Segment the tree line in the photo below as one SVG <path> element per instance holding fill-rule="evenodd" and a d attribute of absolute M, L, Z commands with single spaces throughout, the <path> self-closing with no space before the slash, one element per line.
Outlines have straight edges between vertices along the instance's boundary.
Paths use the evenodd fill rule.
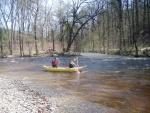
<path fill-rule="evenodd" d="M 61 50 L 66 52 L 70 51 L 87 52 L 85 51 L 97 52 L 106 54 L 111 52 L 116 51 L 120 54 L 132 54 L 138 57 L 139 52 L 142 48 L 146 48 L 150 46 L 150 1 L 148 0 L 70 0 L 66 1 L 62 0 L 50 0 L 52 1 L 46 0 L 1 0 L 0 3 L 0 52 L 2 56 L 6 53 L 12 55 L 17 50 L 20 54 L 20 56 L 24 56 L 27 49 L 30 56 L 33 51 L 37 54 L 39 54 L 39 51 L 44 50 L 46 45 L 50 45 L 53 50 L 57 49 L 56 43 L 60 46 Z"/>

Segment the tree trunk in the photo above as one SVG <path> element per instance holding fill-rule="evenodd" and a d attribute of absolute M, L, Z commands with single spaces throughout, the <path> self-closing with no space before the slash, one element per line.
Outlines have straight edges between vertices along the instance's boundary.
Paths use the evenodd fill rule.
<path fill-rule="evenodd" d="M 109 10 L 109 4 L 107 2 L 107 53 L 109 53 L 109 43 L 110 31 L 110 23 Z"/>
<path fill-rule="evenodd" d="M 101 45 L 102 45 L 101 40 L 101 32 L 100 27 L 101 29 L 100 24 L 100 19 L 97 21 L 99 21 L 98 24 L 98 31 L 99 43 L 99 51 L 102 52 Z"/>
<path fill-rule="evenodd" d="M 22 54 L 24 57 L 24 46 L 25 32 L 25 24 L 24 26 L 25 22 L 25 15 L 24 17 L 25 13 L 25 9 L 26 8 L 22 7 L 21 12 L 22 16 L 21 14 L 21 44 Z"/>
<path fill-rule="evenodd" d="M 61 25 L 60 28 L 60 39 L 62 47 L 62 50 L 65 51 L 64 36 L 63 32 L 64 33 L 63 29 L 63 25 Z"/>
<path fill-rule="evenodd" d="M 3 40 L 2 29 L 0 27 L 0 44 L 1 56 L 3 56 Z"/>
<path fill-rule="evenodd" d="M 118 0 L 119 10 L 118 9 L 119 22 L 119 26 L 118 24 L 119 28 L 119 46 L 120 54 L 122 54 L 123 46 L 123 37 L 122 39 L 123 33 L 123 27 L 122 29 L 123 25 L 123 21 L 122 12 L 123 14 L 122 7 L 122 0 Z"/>
<path fill-rule="evenodd" d="M 103 31 L 102 35 L 103 39 L 102 37 L 103 42 L 102 40 L 103 44 L 103 54 L 105 54 L 105 18 L 103 13 L 103 23 L 102 25 Z"/>
<path fill-rule="evenodd" d="M 35 46 L 35 54 L 38 55 L 39 53 L 37 43 L 37 21 L 39 9 L 39 0 L 37 0 L 36 7 L 36 9 L 34 21 L 34 32 Z"/>
<path fill-rule="evenodd" d="M 22 44 L 21 32 L 21 28 L 19 26 L 19 41 L 20 53 L 20 57 L 23 57 Z"/>
<path fill-rule="evenodd" d="M 147 19 L 148 23 L 148 32 L 150 35 L 150 1 L 148 0 L 147 1 L 147 11 L 148 21 Z"/>
<path fill-rule="evenodd" d="M 29 40 L 27 43 L 28 45 L 29 52 L 29 56 L 32 56 L 30 44 Z"/>
<path fill-rule="evenodd" d="M 51 35 L 53 43 L 53 51 L 55 51 L 55 46 L 54 35 L 54 31 L 55 30 L 51 29 Z"/>
<path fill-rule="evenodd" d="M 115 20 L 114 19 L 115 15 L 114 17 L 115 14 L 113 10 L 113 6 L 111 4 L 111 22 L 112 34 L 112 39 L 111 37 L 112 43 L 112 47 L 114 50 L 115 40 L 114 35 L 115 35 L 114 22 Z M 116 28 L 116 27 L 115 26 L 115 28 Z"/>
<path fill-rule="evenodd" d="M 131 23 L 131 18 L 130 20 L 131 16 L 130 18 L 129 5 L 129 0 L 127 0 L 127 7 L 126 5 L 127 9 L 127 14 L 128 18 L 127 16 L 128 20 L 128 24 L 129 22 L 128 26 L 129 30 L 128 28 L 128 49 L 132 44 L 131 36 L 132 32 L 131 28 L 132 30 L 131 26 L 132 28 Z"/>
<path fill-rule="evenodd" d="M 68 42 L 67 46 L 66 51 L 67 53 L 70 49 L 72 44 L 72 31 L 73 33 L 72 28 L 69 27 L 69 34 L 68 32 L 69 36 Z"/>
<path fill-rule="evenodd" d="M 92 34 L 91 32 L 92 36 L 91 35 L 92 40 L 92 50 L 94 53 L 95 49 L 95 42 L 94 29 L 95 31 L 94 24 L 94 20 L 92 18 L 92 23 L 91 30 Z"/>
<path fill-rule="evenodd" d="M 143 28 L 145 31 L 146 25 L 146 0 L 144 0 L 144 8 L 143 15 L 144 13 L 143 18 Z"/>
<path fill-rule="evenodd" d="M 136 36 L 135 34 L 136 38 L 136 40 L 134 37 L 135 43 L 135 51 L 136 49 L 135 53 L 137 53 L 134 55 L 138 57 L 138 50 L 137 41 L 139 37 L 139 17 L 138 12 L 139 14 L 138 7 L 138 0 L 135 0 L 135 10 L 136 16 L 135 14 L 136 19 L 135 17 L 136 25 Z"/>
<path fill-rule="evenodd" d="M 133 42 L 135 49 L 135 56 L 138 56 L 138 52 L 137 43 L 135 36 L 135 27 L 134 22 L 135 24 L 134 20 L 135 16 L 134 12 L 135 10 L 134 5 L 135 5 L 133 1 L 132 6 L 132 29 L 133 33 L 132 31 Z"/>
<path fill-rule="evenodd" d="M 14 16 L 13 15 L 14 11 L 13 13 L 14 9 L 14 0 L 12 0 L 11 7 L 11 33 L 10 46 L 10 52 L 11 56 L 13 52 L 13 47 L 12 49 L 13 43 L 13 38 L 14 34 L 13 36 L 14 30 L 13 28 L 14 24 Z"/>

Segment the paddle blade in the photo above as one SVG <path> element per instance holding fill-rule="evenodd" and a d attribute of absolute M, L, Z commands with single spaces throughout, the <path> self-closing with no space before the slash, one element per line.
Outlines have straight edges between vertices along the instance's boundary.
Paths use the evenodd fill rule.
<path fill-rule="evenodd" d="M 80 72 L 78 69 L 77 71 L 78 75 Z"/>
<path fill-rule="evenodd" d="M 81 73 L 83 71 L 79 69 L 78 68 L 77 73 Z"/>

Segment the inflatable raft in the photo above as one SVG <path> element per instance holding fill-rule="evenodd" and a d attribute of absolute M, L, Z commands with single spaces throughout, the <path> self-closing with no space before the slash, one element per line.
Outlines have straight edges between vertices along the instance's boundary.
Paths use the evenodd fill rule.
<path fill-rule="evenodd" d="M 43 68 L 47 71 L 52 72 L 78 72 L 76 71 L 82 72 L 86 66 L 76 67 L 72 68 L 64 67 L 60 67 L 54 68 L 50 66 L 45 66 L 44 64 Z"/>

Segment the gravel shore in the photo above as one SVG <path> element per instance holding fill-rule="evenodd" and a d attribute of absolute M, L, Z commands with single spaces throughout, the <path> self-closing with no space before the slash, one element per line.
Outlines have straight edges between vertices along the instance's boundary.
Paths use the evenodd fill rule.
<path fill-rule="evenodd" d="M 20 80 L 16 80 L 12 78 L 5 76 L 0 76 L 0 95 L 0 112 L 3 113 L 38 113 L 53 113 L 57 112 L 57 108 L 54 101 L 48 97 L 41 94 L 37 91 L 35 91 L 31 89 Z"/>

